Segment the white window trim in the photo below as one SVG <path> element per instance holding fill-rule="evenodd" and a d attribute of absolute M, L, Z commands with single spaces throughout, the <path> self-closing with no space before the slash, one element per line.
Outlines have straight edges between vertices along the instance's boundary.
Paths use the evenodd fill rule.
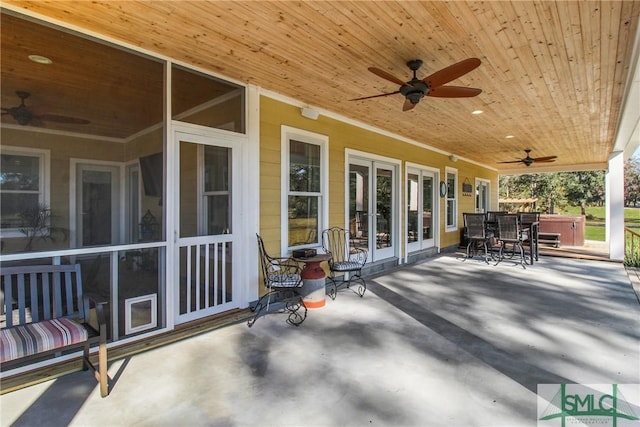
<path fill-rule="evenodd" d="M 39 198 L 38 203 L 48 206 L 50 205 L 50 150 L 29 148 L 10 146 L 1 146 L 0 150 L 0 154 L 21 155 L 21 156 L 38 157 L 40 158 L 39 173 Z M 23 233 L 17 228 L 8 228 L 6 229 L 0 229 L 0 238 L 18 238 L 25 237 Z"/>
<path fill-rule="evenodd" d="M 458 183 L 458 171 L 456 168 L 446 167 L 445 168 L 444 182 L 448 182 L 448 175 L 453 173 L 455 181 L 455 198 L 451 199 L 448 194 L 445 198 L 445 226 L 447 232 L 457 231 L 458 229 L 459 192 Z M 446 224 L 448 216 L 448 200 L 454 200 L 454 209 L 453 216 L 454 224 L 452 225 Z"/>
<path fill-rule="evenodd" d="M 287 256 L 291 249 L 288 245 L 288 206 L 289 184 L 289 141 L 293 139 L 299 141 L 320 146 L 320 159 L 321 163 L 320 168 L 321 172 L 319 214 L 319 223 L 318 238 L 320 239 L 320 233 L 323 229 L 327 228 L 329 215 L 328 203 L 329 197 L 329 175 L 328 148 L 329 140 L 328 136 L 284 125 L 281 128 L 281 239 L 281 256 Z"/>

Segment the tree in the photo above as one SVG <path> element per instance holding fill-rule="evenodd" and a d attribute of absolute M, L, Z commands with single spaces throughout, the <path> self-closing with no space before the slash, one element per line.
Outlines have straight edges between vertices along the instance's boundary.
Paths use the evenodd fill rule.
<path fill-rule="evenodd" d="M 634 156 L 625 162 L 624 173 L 624 178 L 625 182 L 624 186 L 625 196 L 625 206 L 637 206 L 638 202 L 640 199 L 640 156 Z"/>
<path fill-rule="evenodd" d="M 567 205 L 580 206 L 583 216 L 587 205 L 601 205 L 604 201 L 604 171 L 583 171 L 581 172 L 567 172 L 530 174 L 507 176 L 500 176 L 500 198 L 537 198 L 537 210 L 543 212 L 554 213 L 556 208 L 562 208 Z"/>
<path fill-rule="evenodd" d="M 532 174 L 500 176 L 500 198 L 514 198 L 516 199 L 537 198 L 536 210 L 544 212 L 553 213 L 556 207 L 560 207 L 564 205 L 564 194 L 562 184 L 562 178 L 556 173 L 543 173 L 539 174 Z"/>
<path fill-rule="evenodd" d="M 586 215 L 586 207 L 589 205 L 602 205 L 604 201 L 605 184 L 604 179 L 604 171 L 580 171 L 582 172 L 565 173 L 561 173 L 562 178 L 568 203 L 573 206 L 579 206 L 581 209 L 581 215 Z"/>

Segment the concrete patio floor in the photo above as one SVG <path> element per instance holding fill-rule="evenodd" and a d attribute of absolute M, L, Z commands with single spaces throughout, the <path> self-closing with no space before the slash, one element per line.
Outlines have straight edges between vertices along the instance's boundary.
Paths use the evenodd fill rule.
<path fill-rule="evenodd" d="M 260 318 L 253 328 L 235 324 L 111 363 L 108 371 L 113 380 L 111 394 L 103 400 L 89 372 L 79 372 L 0 396 L 2 426 L 132 426 L 337 426 L 537 426 L 537 385 L 546 383 L 619 384 L 640 384 L 640 304 L 621 263 L 546 257 L 525 270 L 511 261 L 489 266 L 478 258 L 465 260 L 452 253 L 368 279 L 368 291 L 362 299 L 347 290 L 321 309 L 310 310 L 306 321 L 298 329 L 285 323 L 285 315 L 275 314 Z"/>

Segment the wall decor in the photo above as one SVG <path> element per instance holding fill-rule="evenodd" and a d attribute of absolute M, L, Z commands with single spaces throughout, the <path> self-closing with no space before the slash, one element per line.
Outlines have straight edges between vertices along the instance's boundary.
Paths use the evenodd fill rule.
<path fill-rule="evenodd" d="M 463 184 L 462 183 L 462 188 L 463 196 L 472 196 L 473 194 L 473 186 L 470 182 L 468 178 L 465 178 Z"/>

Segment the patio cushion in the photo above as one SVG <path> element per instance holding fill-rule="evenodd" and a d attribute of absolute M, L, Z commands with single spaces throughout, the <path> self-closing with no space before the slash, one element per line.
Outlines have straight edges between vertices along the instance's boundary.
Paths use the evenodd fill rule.
<path fill-rule="evenodd" d="M 80 324 L 70 319 L 64 318 L 55 319 L 22 325 L 0 330 L 0 362 L 5 362 L 26 356 L 75 344 L 82 343 L 88 339 L 87 330 Z"/>
<path fill-rule="evenodd" d="M 270 274 L 268 277 L 268 282 L 270 287 L 282 288 L 283 287 L 300 287 L 302 284 L 302 280 L 299 274 L 290 273 L 288 274 Z"/>
<path fill-rule="evenodd" d="M 347 271 L 356 271 L 361 269 L 362 267 L 362 263 L 360 263 L 353 261 L 342 261 L 338 262 L 333 262 L 331 268 L 334 271 L 346 272 Z"/>

